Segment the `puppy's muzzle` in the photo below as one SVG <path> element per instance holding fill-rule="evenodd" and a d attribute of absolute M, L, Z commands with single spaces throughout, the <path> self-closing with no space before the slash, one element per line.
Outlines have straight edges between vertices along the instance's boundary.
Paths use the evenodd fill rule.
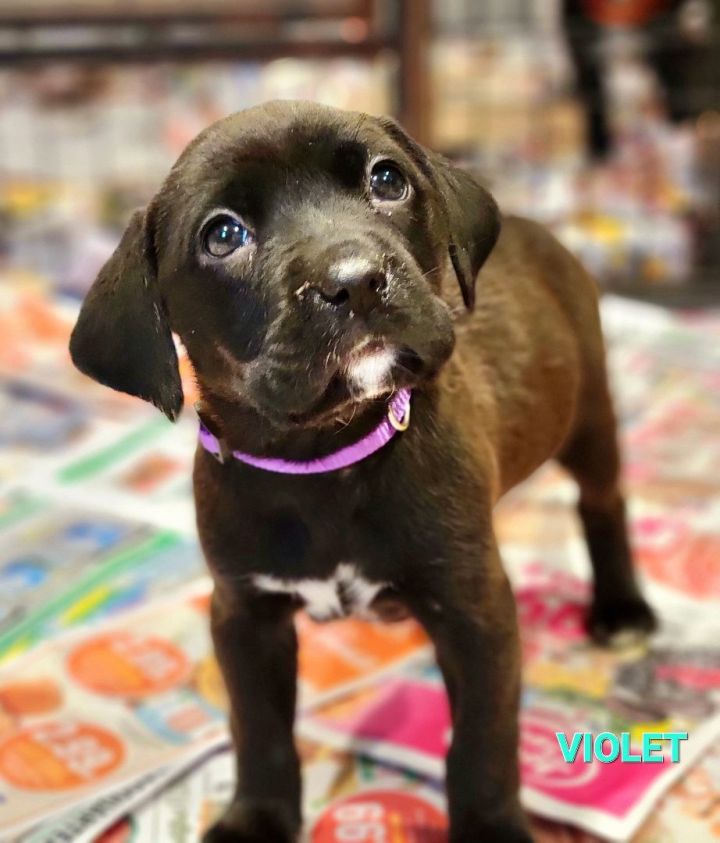
<path fill-rule="evenodd" d="M 307 288 L 325 303 L 330 304 L 339 315 L 367 315 L 380 303 L 388 285 L 388 279 L 384 270 L 375 259 L 362 257 L 349 257 L 335 261 L 319 279 L 310 283 Z"/>

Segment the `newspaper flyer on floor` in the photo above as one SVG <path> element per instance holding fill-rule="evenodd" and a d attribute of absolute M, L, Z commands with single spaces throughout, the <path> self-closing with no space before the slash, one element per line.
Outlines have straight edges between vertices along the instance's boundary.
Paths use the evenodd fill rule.
<path fill-rule="evenodd" d="M 72 807 L 103 796 L 165 766 L 188 762 L 227 740 L 225 692 L 210 644 L 208 613 L 211 584 L 203 578 L 169 600 L 160 600 L 124 615 L 119 620 L 68 633 L 14 660 L 0 672 L 0 812 L 3 834 L 10 836 Z M 410 621 L 387 627 L 352 619 L 326 628 L 304 618 L 300 619 L 300 705 L 306 708 L 331 700 L 376 680 L 386 672 L 428 657 L 428 644 L 418 626 Z"/>
<path fill-rule="evenodd" d="M 526 587 L 517 590 L 524 654 L 524 680 L 521 716 L 521 760 L 522 802 L 531 813 L 594 831 L 601 828 L 606 839 L 628 840 L 639 828 L 663 793 L 699 759 L 720 735 L 720 693 L 713 693 L 720 667 L 720 621 L 715 613 L 705 613 L 689 602 L 666 605 L 662 630 L 651 643 L 614 652 L 589 645 L 582 624 L 588 584 L 572 577 L 533 573 Z M 305 738 L 356 753 L 441 781 L 452 731 L 449 707 L 438 669 L 434 667 L 415 669 L 347 699 L 313 711 L 301 720 L 299 730 Z M 576 733 L 628 735 L 630 747 L 637 754 L 645 733 L 681 732 L 690 735 L 680 753 L 679 763 L 672 763 L 667 747 L 662 763 L 585 762 L 580 753 L 571 764 L 564 760 L 557 737 L 559 731 L 569 739 Z"/>

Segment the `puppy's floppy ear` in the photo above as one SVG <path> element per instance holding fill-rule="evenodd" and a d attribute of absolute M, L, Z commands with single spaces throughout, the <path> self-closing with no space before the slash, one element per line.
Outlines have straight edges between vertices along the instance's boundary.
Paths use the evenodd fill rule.
<path fill-rule="evenodd" d="M 463 300 L 468 310 L 473 310 L 475 303 L 475 283 L 479 271 L 497 241 L 501 226 L 501 217 L 494 199 L 469 173 L 457 167 L 441 155 L 432 155 L 431 160 L 436 176 L 439 191 L 445 207 L 448 229 L 450 258 L 461 289 Z"/>
<path fill-rule="evenodd" d="M 117 249 L 103 267 L 85 299 L 70 340 L 70 356 L 78 369 L 106 386 L 144 399 L 152 403 L 174 422 L 182 409 L 183 396 L 176 352 L 168 320 L 158 286 L 155 254 L 148 213 L 135 211 Z"/>
<path fill-rule="evenodd" d="M 381 117 L 376 119 L 388 135 L 405 148 L 434 187 L 442 203 L 442 221 L 447 227 L 446 233 L 450 257 L 467 309 L 473 310 L 475 302 L 475 283 L 478 272 L 494 246 L 500 232 L 501 218 L 498 208 L 492 196 L 467 172 L 455 166 L 441 155 L 429 152 L 407 134 L 393 118 Z"/>

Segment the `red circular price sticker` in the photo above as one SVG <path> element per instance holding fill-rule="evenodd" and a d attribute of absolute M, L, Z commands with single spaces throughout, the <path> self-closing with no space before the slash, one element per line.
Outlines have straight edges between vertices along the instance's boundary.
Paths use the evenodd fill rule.
<path fill-rule="evenodd" d="M 179 684 L 187 677 L 190 667 L 187 657 L 176 645 L 163 639 L 149 636 L 138 636 L 125 632 L 115 632 L 93 638 L 76 648 L 69 656 L 68 667 L 70 673 L 76 681 L 97 693 L 109 696 L 142 697 L 167 691 Z"/>
<path fill-rule="evenodd" d="M 311 830 L 310 843 L 446 843 L 448 826 L 446 815 L 429 800 L 413 794 L 396 791 L 384 791 L 378 790 L 359 793 L 331 805 L 318 819 Z"/>
<path fill-rule="evenodd" d="M 119 738 L 106 730 L 93 724 L 66 722 L 51 722 L 30 726 L 12 735 L 0 745 L 0 776 L 17 788 L 28 790 L 66 790 L 96 782 L 117 768 L 123 762 L 124 748 Z"/>

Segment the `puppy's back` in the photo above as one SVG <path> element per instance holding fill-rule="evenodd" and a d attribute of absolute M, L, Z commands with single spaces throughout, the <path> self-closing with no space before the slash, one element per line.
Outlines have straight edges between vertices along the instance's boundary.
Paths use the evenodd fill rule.
<path fill-rule="evenodd" d="M 458 353 L 472 390 L 472 380 L 479 377 L 491 386 L 496 422 L 496 445 L 503 491 L 520 481 L 559 449 L 573 427 L 581 394 L 604 368 L 604 350 L 599 318 L 597 286 L 581 264 L 544 227 L 526 219 L 506 216 L 498 242 L 477 280 L 477 308 L 458 332 Z"/>

